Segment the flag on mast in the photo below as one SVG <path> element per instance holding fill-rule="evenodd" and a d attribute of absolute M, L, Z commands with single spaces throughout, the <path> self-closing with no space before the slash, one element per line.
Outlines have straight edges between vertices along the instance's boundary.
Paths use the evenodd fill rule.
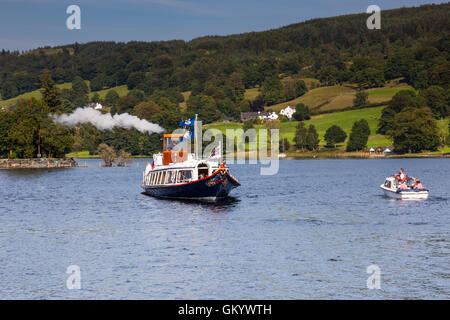
<path fill-rule="evenodd" d="M 221 149 L 220 145 L 216 147 L 212 150 L 212 151 L 209 157 L 207 158 L 220 158 L 221 156 Z"/>

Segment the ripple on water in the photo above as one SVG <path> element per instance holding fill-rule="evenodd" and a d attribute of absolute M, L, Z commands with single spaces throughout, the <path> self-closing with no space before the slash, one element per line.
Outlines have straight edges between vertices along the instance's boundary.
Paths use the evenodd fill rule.
<path fill-rule="evenodd" d="M 2 266 L 0 298 L 65 299 L 125 298 L 144 299 L 252 299 L 351 298 L 355 299 L 410 298 L 448 298 L 450 294 L 449 276 L 450 230 L 449 198 L 450 180 L 440 178 L 450 175 L 450 165 L 448 159 L 396 159 L 369 161 L 355 160 L 281 160 L 279 175 L 261 176 L 257 165 L 232 165 L 233 173 L 242 183 L 225 202 L 213 204 L 185 201 L 159 200 L 143 195 L 139 185 L 146 159 L 136 159 L 135 165 L 125 168 L 98 168 L 98 160 L 87 160 L 88 168 L 74 168 L 70 170 L 20 171 L 0 171 L 0 182 L 9 188 L 0 188 L 0 262 Z M 400 167 L 405 167 L 410 175 L 419 176 L 432 193 L 428 200 L 416 202 L 395 201 L 384 198 L 379 189 L 384 178 Z M 79 265 L 82 273 L 82 290 L 65 290 L 66 268 L 72 264 Z M 367 266 L 377 264 L 382 272 L 382 290 L 366 290 Z M 440 167 L 439 172 L 427 169 Z"/>

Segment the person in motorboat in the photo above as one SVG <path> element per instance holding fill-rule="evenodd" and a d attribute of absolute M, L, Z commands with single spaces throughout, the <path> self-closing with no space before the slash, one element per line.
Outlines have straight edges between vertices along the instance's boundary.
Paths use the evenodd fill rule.
<path fill-rule="evenodd" d="M 419 179 L 416 179 L 415 182 L 413 189 L 418 190 L 423 190 L 424 188 Z"/>
<path fill-rule="evenodd" d="M 405 173 L 404 174 L 404 169 L 402 168 L 400 168 L 399 173 L 395 175 L 396 179 L 400 182 L 405 182 L 405 181 L 407 177 Z"/>
<path fill-rule="evenodd" d="M 403 190 L 409 189 L 408 188 L 405 182 L 403 181 L 401 182 L 400 183 L 398 189 Z"/>

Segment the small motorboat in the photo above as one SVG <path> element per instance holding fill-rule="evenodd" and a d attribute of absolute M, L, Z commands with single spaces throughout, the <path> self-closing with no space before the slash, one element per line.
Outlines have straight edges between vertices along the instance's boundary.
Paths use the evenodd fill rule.
<path fill-rule="evenodd" d="M 427 199 L 429 194 L 429 190 L 425 189 L 414 189 L 414 181 L 417 180 L 413 177 L 407 177 L 405 182 L 408 188 L 404 189 L 399 188 L 398 180 L 394 177 L 387 177 L 384 183 L 380 187 L 384 192 L 385 196 L 390 197 L 395 199 L 412 200 L 416 200 Z"/>

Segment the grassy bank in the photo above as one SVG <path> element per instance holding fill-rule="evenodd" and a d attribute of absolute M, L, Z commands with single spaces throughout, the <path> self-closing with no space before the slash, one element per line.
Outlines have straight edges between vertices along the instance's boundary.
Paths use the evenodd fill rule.
<path fill-rule="evenodd" d="M 368 147 L 385 146 L 393 144 L 386 136 L 376 134 L 376 130 L 378 125 L 378 120 L 384 107 L 377 107 L 375 108 L 371 108 L 332 113 L 315 116 L 311 119 L 304 122 L 308 127 L 311 123 L 315 126 L 320 138 L 320 145 L 325 146 L 324 134 L 329 127 L 333 125 L 338 125 L 349 135 L 354 122 L 363 118 L 368 121 L 371 132 L 368 143 Z M 292 121 L 288 122 L 283 122 L 279 124 L 280 136 L 287 139 L 292 143 L 295 136 L 295 132 L 298 122 L 296 121 Z M 221 130 L 224 134 L 227 129 L 235 129 L 242 128 L 242 123 L 214 123 L 204 126 L 207 128 L 215 128 Z M 260 126 L 255 126 L 255 129 L 266 127 L 262 125 Z"/>

